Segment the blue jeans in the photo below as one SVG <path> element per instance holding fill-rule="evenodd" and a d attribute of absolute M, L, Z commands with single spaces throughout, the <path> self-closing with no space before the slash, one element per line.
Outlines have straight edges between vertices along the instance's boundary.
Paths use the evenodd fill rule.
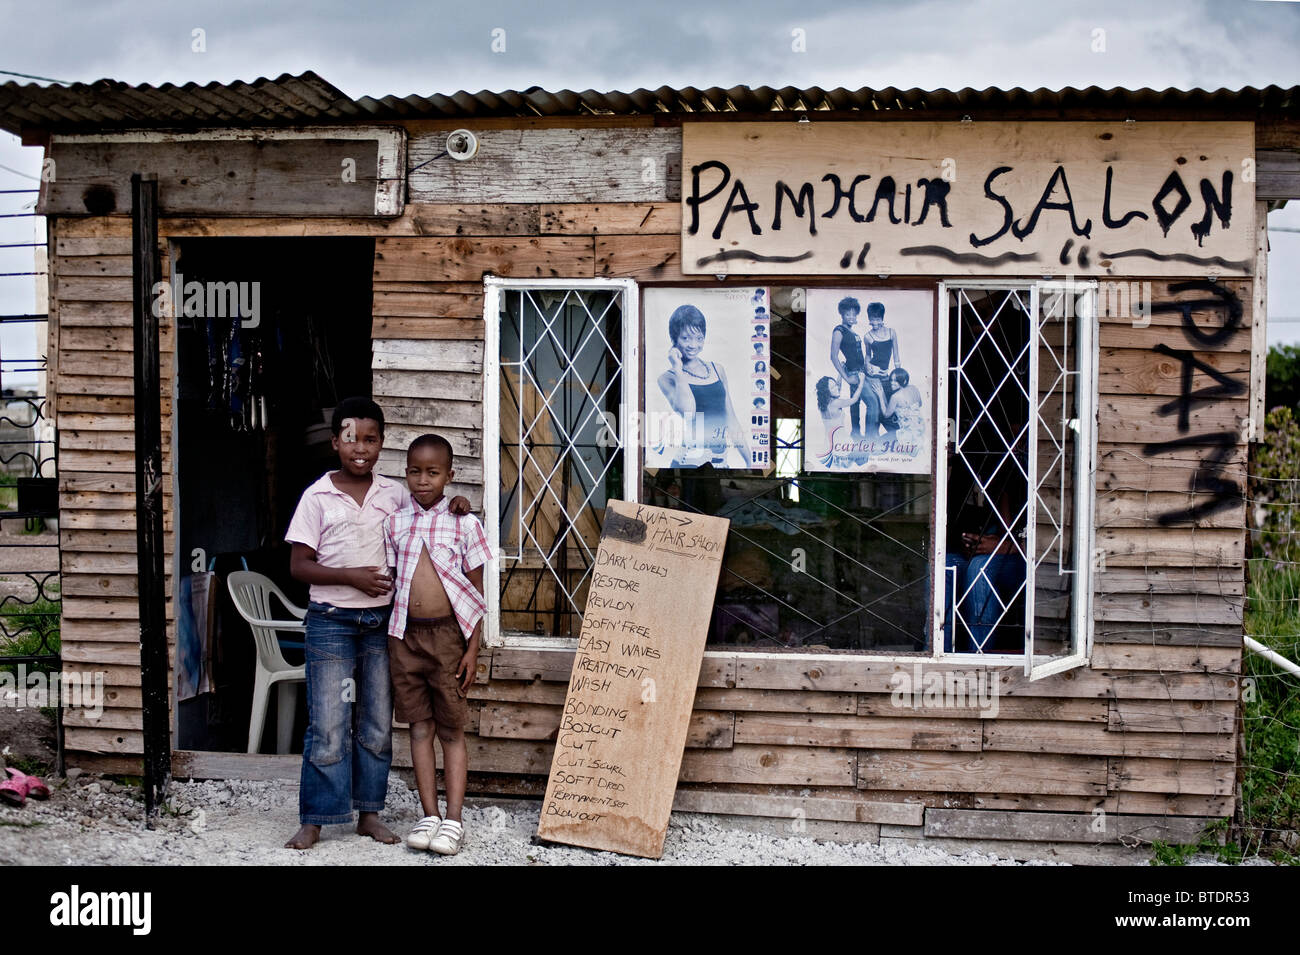
<path fill-rule="evenodd" d="M 1024 559 L 1017 554 L 1003 555 L 977 555 L 969 559 L 959 554 L 948 553 L 946 560 L 945 586 L 944 652 L 953 652 L 953 621 L 954 585 L 957 594 L 962 594 L 961 611 L 965 626 L 961 628 L 959 652 L 993 652 L 989 645 L 999 620 L 1010 623 L 1017 623 L 1010 614 L 1003 613 L 1018 598 L 1026 577 Z"/>
<path fill-rule="evenodd" d="M 392 756 L 391 727 L 393 707 L 389 666 L 387 629 L 391 607 L 352 609 L 311 602 L 305 619 L 306 629 L 305 654 L 308 721 L 304 747 L 300 789 L 300 819 L 303 824 L 351 823 L 353 810 L 377 812 L 383 808 Z"/>

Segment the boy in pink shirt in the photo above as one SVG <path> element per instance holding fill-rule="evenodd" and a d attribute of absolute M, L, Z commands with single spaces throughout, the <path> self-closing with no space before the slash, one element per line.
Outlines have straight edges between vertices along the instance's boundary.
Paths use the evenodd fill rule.
<path fill-rule="evenodd" d="M 331 424 L 333 449 L 339 454 L 341 469 L 328 472 L 304 491 L 285 536 L 292 545 L 290 574 L 310 585 L 305 647 L 308 724 L 304 745 L 300 791 L 300 829 L 285 846 L 304 850 L 318 841 L 322 824 L 351 823 L 353 809 L 360 810 L 357 832 L 389 844 L 399 840 L 377 817 L 384 804 L 391 758 L 392 699 L 386 638 L 392 593 L 383 537 L 384 520 L 399 508 L 406 496 L 400 483 L 372 473 L 383 445 L 383 411 L 369 398 L 347 398 L 336 407 Z M 452 503 L 468 513 L 469 502 L 460 496 Z M 357 705 L 354 736 L 352 706 Z"/>

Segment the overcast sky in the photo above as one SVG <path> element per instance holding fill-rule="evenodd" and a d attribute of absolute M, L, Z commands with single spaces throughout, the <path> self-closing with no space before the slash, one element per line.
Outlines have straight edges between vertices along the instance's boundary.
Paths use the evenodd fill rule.
<path fill-rule="evenodd" d="M 512 89 L 630 89 L 661 86 L 984 87 L 1239 88 L 1245 86 L 1300 85 L 1300 3 L 1245 0 L 1158 2 L 1019 3 L 1008 0 L 933 0 L 921 3 L 802 0 L 798 3 L 659 0 L 641 3 L 531 2 L 366 2 L 331 0 L 302 5 L 226 0 L 219 3 L 99 2 L 0 2 L 0 70 L 72 82 L 109 78 L 135 83 L 231 81 L 313 70 L 351 96 Z M 1270 262 L 1270 341 L 1300 341 L 1300 233 L 1273 232 Z M 31 188 L 39 171 L 41 153 L 0 132 L 0 189 Z M 27 278 L 0 278 L 0 314 L 31 311 L 33 288 Z M 32 219 L 0 219 L 0 243 L 31 241 Z M 0 272 L 31 271 L 30 249 L 0 249 Z M 1270 228 L 1300 228 L 1300 202 L 1269 216 Z M 0 212 L 17 212 L 33 197 L 0 194 Z M 16 354 L 11 334 L 0 339 L 4 356 Z M 195 30 L 201 30 L 204 52 L 196 52 Z"/>

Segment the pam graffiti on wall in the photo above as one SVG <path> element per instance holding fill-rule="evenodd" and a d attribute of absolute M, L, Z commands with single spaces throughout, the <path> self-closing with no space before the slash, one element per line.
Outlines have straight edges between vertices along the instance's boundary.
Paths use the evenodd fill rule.
<path fill-rule="evenodd" d="M 1197 358 L 1195 348 L 1211 348 L 1224 344 L 1241 328 L 1244 311 L 1241 300 L 1230 287 L 1204 279 L 1170 284 L 1169 293 L 1200 292 L 1200 297 L 1152 303 L 1153 314 L 1178 313 L 1181 317 L 1180 329 L 1189 348 L 1175 348 L 1161 341 L 1151 351 L 1176 360 L 1181 364 L 1178 396 L 1158 407 L 1159 415 L 1176 418 L 1177 439 L 1144 444 L 1143 453 L 1148 457 L 1172 454 L 1191 449 L 1200 455 L 1189 481 L 1190 492 L 1209 496 L 1185 508 L 1175 509 L 1156 515 L 1161 526 L 1192 524 L 1239 505 L 1244 489 L 1230 474 L 1232 452 L 1242 440 L 1240 431 L 1226 430 L 1192 433 L 1191 416 L 1193 409 L 1244 396 L 1248 383 Z M 1195 316 L 1198 312 L 1219 315 L 1222 324 L 1199 324 Z M 1215 384 L 1199 388 L 1194 385 L 1197 372 L 1209 376 Z"/>

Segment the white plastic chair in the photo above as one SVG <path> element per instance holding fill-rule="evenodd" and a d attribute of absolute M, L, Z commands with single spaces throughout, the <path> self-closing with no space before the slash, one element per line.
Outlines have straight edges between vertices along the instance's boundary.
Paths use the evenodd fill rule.
<path fill-rule="evenodd" d="M 228 589 L 238 611 L 251 628 L 256 646 L 255 680 L 247 752 L 252 755 L 258 752 L 267 712 L 270 688 L 277 683 L 277 754 L 289 753 L 299 683 L 305 682 L 305 666 L 292 666 L 285 660 L 276 633 L 287 632 L 305 638 L 305 610 L 290 602 L 276 584 L 264 575 L 249 571 L 235 571 L 227 576 Z M 272 618 L 271 596 L 276 597 L 294 618 L 290 620 Z"/>

